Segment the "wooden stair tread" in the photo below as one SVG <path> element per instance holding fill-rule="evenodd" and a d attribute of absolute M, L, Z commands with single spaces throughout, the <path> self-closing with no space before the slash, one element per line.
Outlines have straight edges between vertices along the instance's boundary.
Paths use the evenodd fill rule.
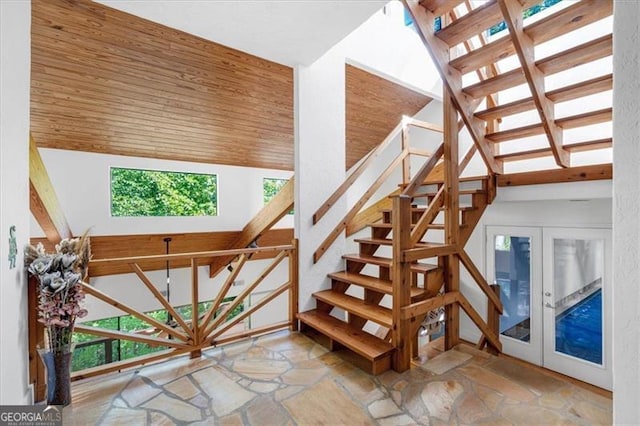
<path fill-rule="evenodd" d="M 495 158 L 504 161 L 510 162 L 519 161 L 550 156 L 554 155 L 550 147 L 538 149 L 514 152 L 508 154 L 496 155 Z M 570 152 L 581 152 L 609 148 L 612 146 L 612 138 L 606 138 L 597 140 L 581 142 L 563 145 L 564 149 Z"/>
<path fill-rule="evenodd" d="M 366 238 L 357 238 L 359 239 L 354 239 L 354 242 L 359 243 L 375 245 L 381 245 L 390 246 L 394 243 L 392 239 L 388 239 Z M 415 247 L 422 247 L 426 245 L 427 243 L 419 243 L 415 245 L 417 246 Z M 428 243 L 430 244 L 438 244 L 436 243 Z"/>
<path fill-rule="evenodd" d="M 549 75 L 564 71 L 579 65 L 612 55 L 612 34 L 604 36 L 540 60 L 536 61 L 536 65 L 545 75 Z M 526 82 L 523 70 L 520 67 L 510 71 L 474 84 L 466 87 L 462 91 L 474 98 L 478 98 L 517 86 Z"/>
<path fill-rule="evenodd" d="M 302 322 L 321 332 L 327 336 L 352 350 L 362 356 L 370 360 L 376 360 L 388 355 L 395 349 L 390 343 L 383 340 L 364 331 L 351 326 L 347 323 L 331 316 L 315 310 L 297 313 L 297 318 Z"/>
<path fill-rule="evenodd" d="M 564 129 L 568 129 L 607 122 L 612 120 L 612 107 L 599 110 L 561 118 L 555 120 L 556 125 Z M 545 132 L 543 125 L 539 123 L 492 133 L 486 135 L 486 138 L 494 142 L 501 142 L 544 134 Z"/>
<path fill-rule="evenodd" d="M 563 102 L 598 93 L 612 89 L 612 83 L 613 79 L 612 74 L 603 76 L 588 80 L 551 91 L 546 93 L 546 97 L 554 102 Z M 529 97 L 475 113 L 475 116 L 486 121 L 504 117 L 535 109 L 535 105 L 533 98 Z"/>
<path fill-rule="evenodd" d="M 482 189 L 471 189 L 469 190 L 459 190 L 459 195 L 469 195 L 485 193 L 486 191 Z M 421 192 L 423 193 L 418 193 L 414 194 L 413 198 L 432 197 L 433 197 L 438 194 L 434 192 Z"/>
<path fill-rule="evenodd" d="M 392 229 L 392 224 L 390 223 L 375 223 L 368 225 L 372 228 L 385 229 Z M 411 224 L 411 228 L 412 230 L 415 226 L 415 224 Z"/>
<path fill-rule="evenodd" d="M 331 290 L 325 290 L 313 294 L 315 298 L 335 307 L 337 307 L 361 317 L 372 321 L 389 328 L 392 328 L 392 314 L 391 310 L 382 306 L 367 303 L 363 300 L 349 295 Z"/>
<path fill-rule="evenodd" d="M 503 19 L 498 1 L 492 0 L 470 11 L 435 33 L 436 36 L 451 47 L 463 42 L 489 28 L 498 23 Z"/>
<path fill-rule="evenodd" d="M 462 0 L 423 0 L 419 2 L 421 6 L 428 10 L 436 16 L 442 15 L 452 10 L 461 3 L 464 1 Z"/>
<path fill-rule="evenodd" d="M 588 0 L 576 4 L 525 27 L 523 32 L 537 45 L 568 33 L 612 14 L 612 7 L 611 2 L 603 2 L 599 0 Z M 515 48 L 509 36 L 506 35 L 498 39 L 451 61 L 449 64 L 463 73 L 468 73 L 507 57 L 516 54 Z M 451 36 L 455 35 L 455 31 L 451 30 Z M 438 32 L 442 33 L 446 28 Z"/>
<path fill-rule="evenodd" d="M 346 260 L 363 263 L 374 264 L 372 265 L 387 267 L 391 268 L 392 259 L 388 258 L 377 256 L 361 254 L 347 254 L 342 256 Z M 437 265 L 425 263 L 411 263 L 411 271 L 418 273 L 425 273 L 437 270 L 440 267 Z"/>
<path fill-rule="evenodd" d="M 327 274 L 331 278 L 343 282 L 353 284 L 389 295 L 392 295 L 393 290 L 391 281 L 384 280 L 370 276 L 356 273 L 352 273 L 343 271 Z M 411 297 L 419 297 L 424 293 L 423 289 L 416 287 L 411 287 Z"/>

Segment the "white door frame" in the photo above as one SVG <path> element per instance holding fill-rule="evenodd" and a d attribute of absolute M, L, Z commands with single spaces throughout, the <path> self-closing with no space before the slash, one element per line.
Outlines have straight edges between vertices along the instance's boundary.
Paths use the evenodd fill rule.
<path fill-rule="evenodd" d="M 544 227 L 543 232 L 544 247 L 543 245 L 544 270 L 543 289 L 544 295 L 543 322 L 545 329 L 544 334 L 543 351 L 544 367 L 559 372 L 609 390 L 612 390 L 612 317 L 611 313 L 612 293 L 612 240 L 611 229 L 581 228 L 550 228 Z M 603 338 L 602 365 L 577 358 L 555 350 L 555 319 L 556 313 L 554 300 L 554 239 L 569 239 L 598 240 L 604 241 L 604 250 L 602 286 L 602 330 Z"/>
<path fill-rule="evenodd" d="M 542 365 L 542 301 L 542 228 L 538 227 L 508 226 L 486 226 L 486 277 L 488 283 L 496 283 L 495 270 L 495 235 L 506 235 L 520 237 L 528 237 L 530 241 L 530 291 L 530 340 L 526 342 L 506 336 L 500 335 L 500 340 L 503 345 L 503 352 L 510 355 L 537 365 Z"/>

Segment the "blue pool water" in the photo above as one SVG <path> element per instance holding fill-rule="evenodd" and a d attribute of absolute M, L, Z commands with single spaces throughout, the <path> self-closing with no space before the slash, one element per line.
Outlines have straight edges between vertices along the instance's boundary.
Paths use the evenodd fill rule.
<path fill-rule="evenodd" d="M 599 290 L 556 317 L 556 351 L 560 352 L 598 364 L 602 364 L 602 292 Z"/>

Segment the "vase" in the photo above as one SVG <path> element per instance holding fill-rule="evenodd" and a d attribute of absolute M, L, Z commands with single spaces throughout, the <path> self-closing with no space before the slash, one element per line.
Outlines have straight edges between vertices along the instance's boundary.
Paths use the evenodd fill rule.
<path fill-rule="evenodd" d="M 71 350 L 60 352 L 38 351 L 45 367 L 46 375 L 47 392 L 46 393 L 48 405 L 55 405 L 66 406 L 71 403 L 71 394 L 70 371 L 72 354 Z"/>

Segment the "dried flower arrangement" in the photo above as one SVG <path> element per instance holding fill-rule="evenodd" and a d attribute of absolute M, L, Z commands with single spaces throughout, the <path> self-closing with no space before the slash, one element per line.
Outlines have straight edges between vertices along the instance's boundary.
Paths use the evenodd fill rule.
<path fill-rule="evenodd" d="M 64 239 L 55 247 L 56 253 L 48 254 L 41 243 L 34 247 L 30 245 L 25 248 L 25 265 L 30 273 L 39 280 L 38 321 L 44 324 L 46 328 L 45 350 L 55 353 L 71 352 L 72 335 L 76 319 L 87 315 L 87 310 L 81 307 L 85 295 L 80 282 L 86 277 L 91 253 L 89 237 L 86 232 L 81 238 Z"/>

